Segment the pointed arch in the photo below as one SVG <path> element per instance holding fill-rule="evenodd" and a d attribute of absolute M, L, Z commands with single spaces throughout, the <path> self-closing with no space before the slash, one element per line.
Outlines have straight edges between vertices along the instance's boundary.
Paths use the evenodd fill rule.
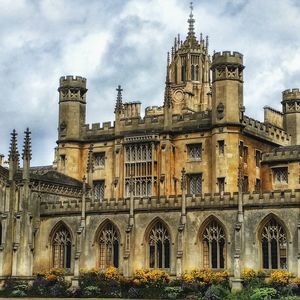
<path fill-rule="evenodd" d="M 117 226 L 116 226 L 111 220 L 107 219 L 101 223 L 96 232 L 95 237 L 95 241 L 98 246 L 98 265 L 100 269 L 105 269 L 111 266 L 117 268 L 119 267 L 120 247 L 120 232 Z"/>
<path fill-rule="evenodd" d="M 222 269 L 226 268 L 226 259 L 227 251 L 226 247 L 227 243 L 226 242 L 228 238 L 226 232 L 225 227 L 221 221 L 215 216 L 211 215 L 205 220 L 200 228 L 199 233 L 199 237 L 202 250 L 203 264 L 204 268 L 218 269 Z"/>
<path fill-rule="evenodd" d="M 153 268 L 162 268 L 166 269 L 170 268 L 171 259 L 170 261 L 171 253 L 171 238 L 169 226 L 161 219 L 157 217 L 149 224 L 145 232 L 145 238 L 147 250 L 147 255 L 148 267 Z"/>
<path fill-rule="evenodd" d="M 260 245 L 261 260 L 262 268 L 267 269 L 287 269 L 288 238 L 288 231 L 283 221 L 279 217 L 272 213 L 269 213 L 260 223 L 257 232 L 258 236 L 258 240 Z"/>
<path fill-rule="evenodd" d="M 63 221 L 59 221 L 52 229 L 50 235 L 50 240 L 52 252 L 52 267 L 57 268 L 61 268 L 69 270 L 71 269 L 72 243 L 72 232 L 69 228 Z"/>

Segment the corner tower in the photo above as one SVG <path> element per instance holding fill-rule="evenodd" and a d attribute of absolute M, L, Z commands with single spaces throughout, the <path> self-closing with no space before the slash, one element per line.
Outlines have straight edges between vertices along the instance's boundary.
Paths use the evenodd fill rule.
<path fill-rule="evenodd" d="M 208 54 L 208 37 L 204 40 L 201 33 L 199 40 L 196 37 L 194 29 L 193 7 L 191 3 L 191 10 L 188 21 L 188 33 L 185 42 L 181 40 L 179 35 L 175 39 L 171 54 L 171 62 L 169 67 L 170 77 L 170 84 L 172 92 L 173 109 L 173 113 L 178 114 L 182 113 L 182 111 L 190 111 L 197 112 L 211 109 L 210 96 L 210 58 Z"/>
<path fill-rule="evenodd" d="M 213 124 L 238 124 L 240 122 L 244 108 L 243 103 L 243 55 L 237 52 L 224 51 L 223 53 L 218 52 L 213 55 L 211 70 L 212 70 L 212 120 Z"/>
<path fill-rule="evenodd" d="M 81 127 L 85 124 L 86 112 L 86 79 L 78 76 L 74 77 L 72 76 L 60 77 L 60 85 L 58 89 L 59 95 L 59 113 L 58 136 L 58 140 L 77 140 L 81 138 Z"/>
<path fill-rule="evenodd" d="M 284 128 L 287 132 L 287 133 L 291 135 L 293 145 L 300 145 L 300 93 L 299 89 L 293 89 L 291 90 L 287 90 L 283 91 L 282 96 L 282 108 L 284 116 L 283 119 L 283 124 Z"/>

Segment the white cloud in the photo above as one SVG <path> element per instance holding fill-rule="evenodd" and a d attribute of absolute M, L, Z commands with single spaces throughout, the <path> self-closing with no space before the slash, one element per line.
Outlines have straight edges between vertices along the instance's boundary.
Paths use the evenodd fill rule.
<path fill-rule="evenodd" d="M 0 152 L 7 154 L 9 142 L 8 133 L 14 126 L 21 134 L 28 125 L 33 130 L 33 164 L 51 164 L 56 140 L 58 101 L 57 89 L 59 77 L 68 74 L 86 76 L 88 80 L 88 123 L 112 120 L 116 92 L 115 87 L 120 83 L 124 88 L 124 100 L 141 100 L 144 108 L 149 105 L 161 105 L 163 101 L 166 55 L 170 49 L 178 32 L 184 40 L 188 27 L 189 3 L 178 0 L 131 0 L 125 1 L 85 0 L 15 0 L 12 6 L 11 0 L 0 0 L 0 74 L 2 115 L 0 119 Z M 210 50 L 236 50 L 243 53 L 246 67 L 244 95 L 248 115 L 262 116 L 261 107 L 268 104 L 280 110 L 281 91 L 287 88 L 299 87 L 300 65 L 299 7 L 296 1 L 264 0 L 238 1 L 220 0 L 204 0 L 194 2 L 194 13 L 197 36 L 202 32 L 210 36 Z"/>

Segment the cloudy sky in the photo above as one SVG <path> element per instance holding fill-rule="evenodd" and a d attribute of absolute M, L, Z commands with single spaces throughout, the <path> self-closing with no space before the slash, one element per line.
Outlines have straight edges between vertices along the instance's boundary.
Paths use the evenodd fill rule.
<path fill-rule="evenodd" d="M 189 13 L 189 1 L 180 0 L 15 0 L 0 0 L 0 82 L 1 86 L 0 151 L 7 157 L 10 131 L 15 127 L 19 134 L 19 149 L 22 148 L 23 132 L 28 126 L 33 134 L 33 165 L 51 164 L 57 137 L 58 95 L 57 88 L 60 75 L 80 75 L 87 78 L 88 91 L 87 123 L 94 123 L 112 120 L 117 85 L 121 84 L 124 89 L 124 101 L 141 101 L 144 107 L 151 105 L 161 105 L 163 100 L 166 54 L 170 49 L 178 32 L 184 39 L 187 32 L 187 20 Z M 194 13 L 197 36 L 202 32 L 210 37 L 210 51 L 235 50 L 244 54 L 245 73 L 244 96 L 247 115 L 262 119 L 262 106 L 269 105 L 280 110 L 281 92 L 286 88 L 300 87 L 300 0 L 194 0 Z"/>

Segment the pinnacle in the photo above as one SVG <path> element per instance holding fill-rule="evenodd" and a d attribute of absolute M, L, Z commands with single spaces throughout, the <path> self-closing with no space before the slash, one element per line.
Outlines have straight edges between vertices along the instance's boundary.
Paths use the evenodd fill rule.
<path fill-rule="evenodd" d="M 31 160 L 32 155 L 31 150 L 31 131 L 30 133 L 29 129 L 28 127 L 24 133 L 25 134 L 24 141 L 22 157 L 23 161 L 24 159 Z"/>
<path fill-rule="evenodd" d="M 17 134 L 15 129 L 14 128 L 11 134 L 11 138 L 9 154 L 9 160 L 12 161 L 18 162 L 19 160 L 19 154 L 17 144 Z"/>
<path fill-rule="evenodd" d="M 116 102 L 115 111 L 114 111 L 115 113 L 120 112 L 121 112 L 123 108 L 122 99 L 122 94 L 123 88 L 122 90 L 121 85 L 118 85 L 118 88 L 115 90 L 119 93 L 117 93 L 117 98 Z"/>
<path fill-rule="evenodd" d="M 87 173 L 92 172 L 93 172 L 94 168 L 93 155 L 93 144 L 90 144 L 88 152 L 87 167 Z"/>
<path fill-rule="evenodd" d="M 165 89 L 164 102 L 164 106 L 169 108 L 172 107 L 172 103 L 171 90 L 170 83 L 171 85 L 169 74 L 170 56 L 169 52 L 168 51 L 167 58 L 167 65 L 166 76 Z"/>
<path fill-rule="evenodd" d="M 195 20 L 193 17 L 193 2 L 191 2 L 190 5 L 191 12 L 190 13 L 188 21 L 189 25 L 188 32 L 188 38 L 195 38 L 194 26 Z"/>

